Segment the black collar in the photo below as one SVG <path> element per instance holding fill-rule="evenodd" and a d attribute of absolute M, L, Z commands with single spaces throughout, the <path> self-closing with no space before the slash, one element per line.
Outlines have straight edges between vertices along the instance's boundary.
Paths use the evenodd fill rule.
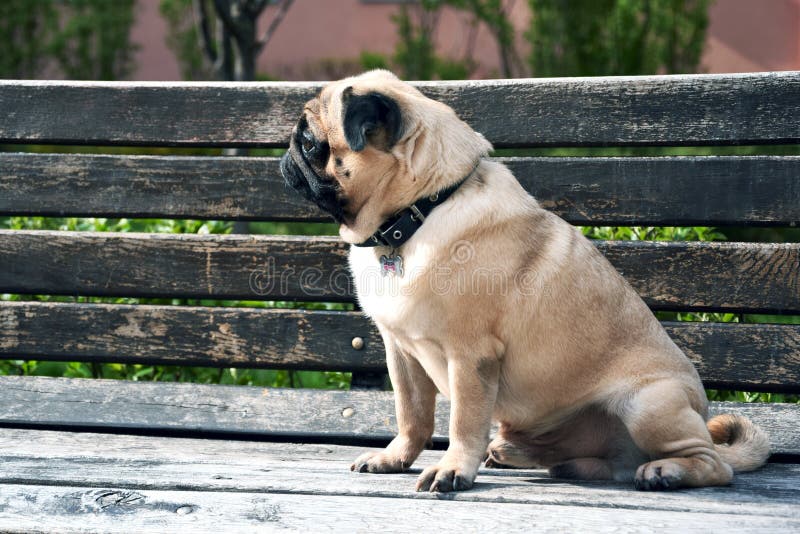
<path fill-rule="evenodd" d="M 408 241 L 421 226 L 433 209 L 445 202 L 455 191 L 469 179 L 477 169 L 480 163 L 480 159 L 469 173 L 458 182 L 429 196 L 418 199 L 414 204 L 400 211 L 383 223 L 375 233 L 365 241 L 354 245 L 360 247 L 368 247 L 387 246 L 393 248 L 398 248 Z"/>

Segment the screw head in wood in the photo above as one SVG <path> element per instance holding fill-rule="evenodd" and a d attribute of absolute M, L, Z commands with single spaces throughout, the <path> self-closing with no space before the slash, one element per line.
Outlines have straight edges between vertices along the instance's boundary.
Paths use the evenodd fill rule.
<path fill-rule="evenodd" d="M 342 417 L 347 418 L 351 418 L 354 414 L 354 409 L 351 407 L 347 407 L 342 410 Z"/>
<path fill-rule="evenodd" d="M 358 350 L 362 350 L 364 347 L 365 343 L 362 337 L 354 337 L 351 342 L 353 349 Z"/>

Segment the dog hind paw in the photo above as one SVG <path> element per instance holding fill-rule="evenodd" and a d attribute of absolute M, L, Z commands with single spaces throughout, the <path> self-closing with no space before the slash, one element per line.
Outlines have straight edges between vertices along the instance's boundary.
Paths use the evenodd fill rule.
<path fill-rule="evenodd" d="M 682 486 L 680 474 L 669 464 L 658 465 L 658 462 L 650 462 L 640 466 L 634 479 L 634 486 L 636 490 L 645 491 L 661 491 L 677 489 Z"/>

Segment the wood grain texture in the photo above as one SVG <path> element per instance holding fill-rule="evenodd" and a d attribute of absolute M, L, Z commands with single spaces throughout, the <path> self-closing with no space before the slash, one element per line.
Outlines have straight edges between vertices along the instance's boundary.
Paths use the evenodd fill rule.
<path fill-rule="evenodd" d="M 241 299 L 351 301 L 354 294 L 346 262 L 347 246 L 337 238 L 227 235 L 95 233 L 0 230 L 0 293 L 156 297 L 227 298 Z M 800 312 L 800 244 L 713 243 L 693 242 L 600 242 L 596 245 L 653 309 Z"/>
<path fill-rule="evenodd" d="M 790 313 L 800 309 L 800 244 L 786 243 L 659 242 L 604 241 L 595 243 L 605 256 L 653 309 L 677 309 L 688 308 L 713 311 L 771 310 Z"/>
<path fill-rule="evenodd" d="M 144 234 L 19 231 L 0 231 L 0 291 L 6 292 L 143 296 L 180 296 L 201 298 L 286 299 L 343 301 L 352 300 L 352 285 L 346 264 L 347 246 L 336 238 L 246 235 Z"/>
<path fill-rule="evenodd" d="M 0 214 L 20 215 L 134 217 L 177 217 L 217 219 L 330 221 L 329 217 L 284 185 L 276 158 L 230 157 L 128 156 L 71 154 L 0 153 Z M 731 157 L 539 158 L 495 158 L 509 166 L 523 185 L 545 207 L 575 224 L 598 225 L 623 224 L 656 225 L 792 225 L 800 220 L 800 157 L 784 156 Z"/>
<path fill-rule="evenodd" d="M 135 363 L 159 365 L 194 365 L 203 366 L 358 371 L 386 371 L 383 345 L 377 330 L 364 315 L 356 312 L 316 311 L 296 309 L 256 309 L 221 307 L 204 307 L 0 302 L 0 354 L 7 357 L 75 361 Z M 361 350 L 353 349 L 352 340 L 357 337 L 365 341 Z"/>
<path fill-rule="evenodd" d="M 255 367 L 355 371 L 386 371 L 383 343 L 375 327 L 361 313 L 291 309 L 259 309 L 216 307 L 34 303 L 0 302 L 0 354 L 13 358 L 22 357 L 47 360 L 134 363 L 158 365 L 192 365 L 222 367 Z M 352 342 L 357 336 L 365 342 L 362 350 L 353 349 Z"/>
<path fill-rule="evenodd" d="M 668 334 L 696 366 L 706 387 L 716 389 L 732 389 L 748 391 L 769 391 L 800 392 L 800 325 L 782 325 L 682 322 L 663 322 Z"/>
<path fill-rule="evenodd" d="M 386 372 L 383 344 L 375 327 L 360 313 L 304 310 L 50 303 L 0 302 L 0 355 L 7 358 L 49 360 L 236 367 Z M 667 322 L 665 326 L 669 334 L 697 366 L 706 387 L 721 389 L 728 388 L 752 391 L 800 392 L 800 325 L 754 325 L 707 323 Z M 353 349 L 352 341 L 356 336 L 364 339 L 362 350 Z"/>
<path fill-rule="evenodd" d="M 379 391 L 344 391 L 268 388 L 177 383 L 155 383 L 18 376 L 0 376 L 0 426 L 30 425 L 105 429 L 165 431 L 191 433 L 218 433 L 248 435 L 282 436 L 300 441 L 310 438 L 321 440 L 389 440 L 396 431 L 392 393 Z M 764 428 L 770 435 L 773 453 L 800 455 L 800 404 L 760 404 L 712 403 L 712 413 L 742 413 Z M 448 402 L 440 397 L 437 409 L 435 439 L 446 440 L 448 424 Z"/>
<path fill-rule="evenodd" d="M 469 503 L 511 503 L 535 505 L 562 505 L 629 510 L 751 515 L 755 509 L 760 516 L 797 518 L 800 513 L 796 505 L 800 492 L 795 483 L 800 467 L 792 464 L 770 464 L 755 472 L 737 474 L 731 486 L 665 493 L 634 492 L 628 483 L 600 482 L 580 482 L 552 479 L 542 470 L 513 470 L 481 469 L 472 490 L 442 497 L 425 492 L 413 492 L 414 479 L 421 469 L 436 462 L 443 451 L 424 451 L 410 472 L 394 475 L 353 474 L 348 465 L 362 452 L 362 448 L 335 445 L 292 444 L 245 441 L 208 440 L 8 429 L 0 429 L 0 456 L 4 469 L 0 476 L 1 485 L 48 485 L 62 487 L 124 488 L 130 490 L 213 492 L 256 492 L 264 494 L 370 497 L 413 500 L 421 504 L 442 500 Z"/>
<path fill-rule="evenodd" d="M 741 144 L 788 143 L 800 140 L 800 74 L 792 72 L 742 74 L 431 82 L 416 84 L 424 93 L 453 107 L 464 120 L 498 147 L 529 146 Z M 193 83 L 0 81 L 0 109 L 12 110 L 0 125 L 0 143 L 161 145 L 284 146 L 305 102 L 322 87 L 317 83 Z"/>
<path fill-rule="evenodd" d="M 782 530 L 793 531 L 800 527 L 800 520 L 792 516 L 775 517 L 761 514 L 757 507 L 737 513 L 718 513 L 627 510 L 569 505 L 544 505 L 453 502 L 450 498 L 419 500 L 372 497 L 268 494 L 245 492 L 216 492 L 133 490 L 116 487 L 65 487 L 15 485 L 0 488 L 0 528 L 7 532 L 96 532 L 109 533 L 190 531 L 199 533 L 236 532 L 251 532 L 255 530 L 301 532 L 381 532 L 397 530 L 405 532 L 425 532 L 431 529 L 444 530 L 521 532 L 538 531 L 604 531 L 637 532 L 654 528 L 669 528 L 689 533 L 699 527 L 749 532 Z"/>

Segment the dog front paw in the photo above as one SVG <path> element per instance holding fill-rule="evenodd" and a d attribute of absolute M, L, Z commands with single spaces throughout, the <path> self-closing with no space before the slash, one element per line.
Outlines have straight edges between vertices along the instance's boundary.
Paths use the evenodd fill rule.
<path fill-rule="evenodd" d="M 350 467 L 351 471 L 362 473 L 379 473 L 383 474 L 390 473 L 399 473 L 410 467 L 410 463 L 406 462 L 401 458 L 385 451 L 371 451 L 360 455 Z"/>
<path fill-rule="evenodd" d="M 472 488 L 477 473 L 477 469 L 467 469 L 461 466 L 447 462 L 443 461 L 433 466 L 426 468 L 419 477 L 416 484 L 416 491 L 444 492 L 459 491 L 467 490 Z"/>

